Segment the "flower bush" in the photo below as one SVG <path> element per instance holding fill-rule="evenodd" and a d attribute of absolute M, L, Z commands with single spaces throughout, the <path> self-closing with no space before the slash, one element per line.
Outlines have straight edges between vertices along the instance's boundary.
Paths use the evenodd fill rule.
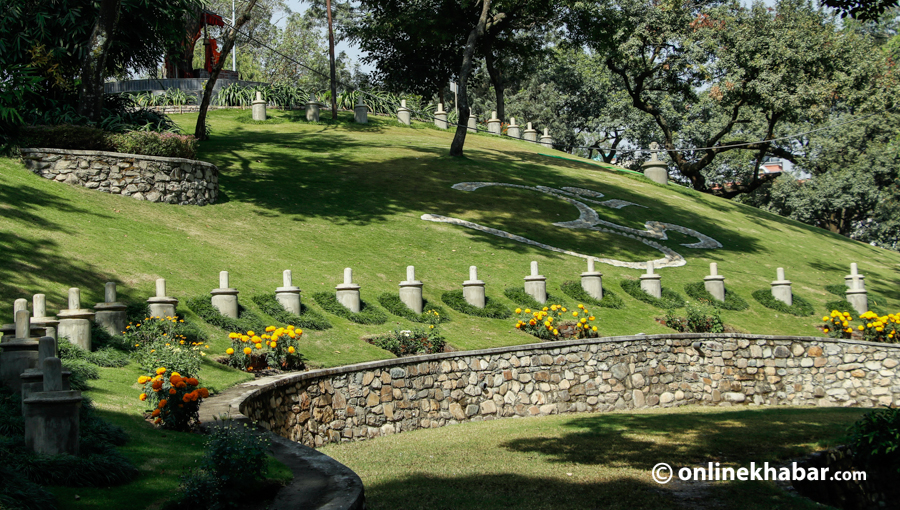
<path fill-rule="evenodd" d="M 842 312 L 836 309 L 831 312 L 830 316 L 823 316 L 822 321 L 827 323 L 822 330 L 832 338 L 850 338 L 854 332 L 858 332 L 866 341 L 891 343 L 900 342 L 900 314 L 890 314 L 882 316 L 870 311 L 858 316 L 861 322 L 858 326 L 852 324 L 854 319 L 849 312 Z"/>
<path fill-rule="evenodd" d="M 666 315 L 664 321 L 666 326 L 681 332 L 708 333 L 720 333 L 724 332 L 724 325 L 717 307 L 699 303 L 687 303 L 686 317 L 677 316 L 675 310 L 669 310 Z"/>
<path fill-rule="evenodd" d="M 153 423 L 167 429 L 183 431 L 191 430 L 194 426 L 200 424 L 198 410 L 203 398 L 209 397 L 209 393 L 206 387 L 200 387 L 199 381 L 195 378 L 183 375 L 174 371 L 170 372 L 164 367 L 159 367 L 150 375 L 143 375 L 138 378 L 138 383 L 143 385 L 143 392 L 139 395 L 139 399 L 153 405 L 150 415 L 153 419 Z"/>
<path fill-rule="evenodd" d="M 129 344 L 134 350 L 133 359 L 145 370 L 150 371 L 154 367 L 165 366 L 176 372 L 193 375 L 197 374 L 200 368 L 201 357 L 205 356 L 204 350 L 210 348 L 203 339 L 184 323 L 183 319 L 169 316 L 162 318 L 158 316 L 151 316 L 140 322 L 130 322 L 123 333 Z"/>
<path fill-rule="evenodd" d="M 268 367 L 289 370 L 303 369 L 303 357 L 299 350 L 300 339 L 303 333 L 302 329 L 289 325 L 285 327 L 267 326 L 263 335 L 248 329 L 245 333 L 232 332 L 228 335 L 232 345 L 226 350 L 226 364 L 242 370 L 251 371 L 263 369 Z"/>
<path fill-rule="evenodd" d="M 428 328 L 415 328 L 411 330 L 396 330 L 388 334 L 370 339 L 371 343 L 394 354 L 399 357 L 442 352 L 446 342 L 432 323 Z"/>
<path fill-rule="evenodd" d="M 539 338 L 547 340 L 557 340 L 561 338 L 590 338 L 599 336 L 597 326 L 593 324 L 596 318 L 582 303 L 577 305 L 578 310 L 569 311 L 566 307 L 557 304 L 537 310 L 516 308 L 515 312 L 519 317 L 515 327 Z"/>

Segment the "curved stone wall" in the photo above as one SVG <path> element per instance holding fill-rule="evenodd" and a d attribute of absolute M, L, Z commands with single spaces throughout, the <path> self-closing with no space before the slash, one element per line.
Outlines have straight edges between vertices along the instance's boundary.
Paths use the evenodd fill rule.
<path fill-rule="evenodd" d="M 468 421 L 575 412 L 704 404 L 709 405 L 768 404 L 871 407 L 900 403 L 900 345 L 809 337 L 784 337 L 735 334 L 676 334 L 620 337 L 535 344 L 387 360 L 281 376 L 268 384 L 250 383 L 255 389 L 245 394 L 239 406 L 241 413 L 280 435 L 310 445 L 353 440 Z"/>
<path fill-rule="evenodd" d="M 215 203 L 218 196 L 218 170 L 216 166 L 206 162 L 179 158 L 169 158 L 120 153 L 43 148 L 22 148 L 21 153 L 26 167 L 42 177 L 108 193 L 119 194 L 141 200 L 186 205 L 205 205 Z"/>

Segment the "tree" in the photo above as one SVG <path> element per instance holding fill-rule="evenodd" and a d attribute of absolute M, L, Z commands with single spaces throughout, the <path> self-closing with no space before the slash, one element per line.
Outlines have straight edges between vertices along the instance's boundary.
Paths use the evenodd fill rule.
<path fill-rule="evenodd" d="M 107 57 L 119 19 L 121 0 L 101 0 L 99 13 L 95 22 L 85 56 L 81 74 L 81 82 L 79 86 L 78 112 L 94 122 L 99 122 L 102 113 L 104 73 Z"/>
<path fill-rule="evenodd" d="M 841 12 L 841 17 L 851 16 L 853 18 L 865 21 L 876 20 L 887 11 L 900 5 L 899 0 L 822 0 L 822 4 L 836 9 Z"/>
<path fill-rule="evenodd" d="M 460 82 L 458 88 L 458 93 L 460 98 L 459 107 L 459 120 L 450 150 L 450 156 L 462 156 L 465 139 L 468 131 L 467 125 L 470 112 L 467 93 L 467 82 L 471 72 L 474 53 L 478 38 L 484 35 L 490 8 L 491 0 L 481 0 L 483 4 L 481 14 L 476 25 L 470 32 L 467 41 L 460 74 Z"/>

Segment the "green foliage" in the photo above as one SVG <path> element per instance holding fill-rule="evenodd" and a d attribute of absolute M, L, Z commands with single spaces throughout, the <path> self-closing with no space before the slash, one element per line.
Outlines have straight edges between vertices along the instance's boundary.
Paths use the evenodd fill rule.
<path fill-rule="evenodd" d="M 432 305 L 426 300 L 423 304 L 423 314 L 417 314 L 403 303 L 397 294 L 387 292 L 380 295 L 378 298 L 379 303 L 389 312 L 394 315 L 404 318 L 412 322 L 423 323 L 432 325 L 436 325 L 451 320 L 445 309 L 437 305 Z"/>
<path fill-rule="evenodd" d="M 131 131 L 123 134 L 110 136 L 110 142 L 117 152 L 131 154 L 192 159 L 196 159 L 196 154 L 198 141 L 193 136 L 170 133 L 159 133 L 151 131 Z"/>
<path fill-rule="evenodd" d="M 688 302 L 686 309 L 686 317 L 676 316 L 674 310 L 668 311 L 665 317 L 665 325 L 680 332 L 707 333 L 720 333 L 724 332 L 724 324 L 721 319 L 719 309 L 716 307 L 700 303 Z"/>
<path fill-rule="evenodd" d="M 177 317 L 162 317 L 145 317 L 139 322 L 131 322 L 126 327 L 125 339 L 133 350 L 132 358 L 144 371 L 152 371 L 159 367 L 164 367 L 185 375 L 195 375 L 199 372 L 202 352 L 206 347 L 206 340 L 197 329 Z"/>
<path fill-rule="evenodd" d="M 682 296 L 671 290 L 664 287 L 661 290 L 661 298 L 656 298 L 643 291 L 638 280 L 622 280 L 620 284 L 623 290 L 631 296 L 639 300 L 661 309 L 673 309 L 685 307 L 685 302 Z"/>
<path fill-rule="evenodd" d="M 229 422 L 212 427 L 206 446 L 206 452 L 200 462 L 200 466 L 183 475 L 179 495 L 164 507 L 167 510 L 184 510 L 238 508 L 250 495 L 256 483 L 264 478 L 267 470 L 267 451 L 269 443 L 268 439 L 260 433 L 250 430 L 247 426 Z"/>
<path fill-rule="evenodd" d="M 773 297 L 770 289 L 760 289 L 752 293 L 753 298 L 765 307 L 781 312 L 797 316 L 805 316 L 812 315 L 814 311 L 813 305 L 803 298 L 795 294 L 793 295 L 792 300 L 793 304 L 789 306 Z"/>
<path fill-rule="evenodd" d="M 57 355 L 62 361 L 77 359 L 82 360 L 100 367 L 115 368 L 125 367 L 129 362 L 129 356 L 125 353 L 113 348 L 105 347 L 92 352 L 84 349 L 70 342 L 65 341 L 58 344 Z"/>
<path fill-rule="evenodd" d="M 86 391 L 90 389 L 88 382 L 90 380 L 96 380 L 100 379 L 100 374 L 97 365 L 83 359 L 67 359 L 62 361 L 63 370 L 67 370 L 71 372 L 69 379 L 71 390 Z"/>
<path fill-rule="evenodd" d="M 131 131 L 121 134 L 115 134 L 94 127 L 64 124 L 60 125 L 23 127 L 18 143 L 23 147 L 68 149 L 79 150 L 93 150 L 166 157 L 176 157 L 190 159 L 196 158 L 197 140 L 190 136 L 171 133 L 160 133 L 152 131 Z"/>
<path fill-rule="evenodd" d="M 301 303 L 301 315 L 296 315 L 286 311 L 273 295 L 269 294 L 262 294 L 251 297 L 252 301 L 258 305 L 261 311 L 281 323 L 292 325 L 298 328 L 316 330 L 325 330 L 333 327 L 331 323 L 322 315 Z"/>
<path fill-rule="evenodd" d="M 466 302 L 462 290 L 458 291 L 449 291 L 442 294 L 441 300 L 451 308 L 462 313 L 478 317 L 497 319 L 504 319 L 512 316 L 512 311 L 507 308 L 502 304 L 491 299 L 485 296 L 485 308 L 478 308 Z"/>
<path fill-rule="evenodd" d="M 209 324 L 220 328 L 226 331 L 246 331 L 250 330 L 259 331 L 263 331 L 266 326 L 260 317 L 248 309 L 241 307 L 239 311 L 239 319 L 233 319 L 225 316 L 212 306 L 210 297 L 207 295 L 188 299 L 186 302 L 187 307 Z"/>
<path fill-rule="evenodd" d="M 388 321 L 388 316 L 381 310 L 362 301 L 361 301 L 360 312 L 354 313 L 349 310 L 337 301 L 336 295 L 324 291 L 315 293 L 312 296 L 315 302 L 326 311 L 343 318 L 359 324 L 383 324 Z"/>
<path fill-rule="evenodd" d="M 858 421 L 852 425 L 849 431 L 850 439 L 849 443 L 852 450 L 854 459 L 869 472 L 892 472 L 900 474 L 900 407 L 881 409 L 867 413 Z"/>
<path fill-rule="evenodd" d="M 300 343 L 303 330 L 290 325 L 285 328 L 268 327 L 264 331 L 229 332 L 229 337 L 231 341 L 230 348 L 226 350 L 226 364 L 247 371 L 259 370 L 268 367 L 287 370 L 299 370 L 304 368 L 304 358 L 300 351 Z"/>
<path fill-rule="evenodd" d="M 563 293 L 580 303 L 593 305 L 613 309 L 621 309 L 625 307 L 625 303 L 623 299 L 611 290 L 607 288 L 603 288 L 603 298 L 598 300 L 587 294 L 578 282 L 570 280 L 562 283 L 560 287 Z"/>
<path fill-rule="evenodd" d="M 844 284 L 836 284 L 832 285 L 827 285 L 824 287 L 827 292 L 844 299 L 846 295 L 846 291 L 848 287 Z"/>
<path fill-rule="evenodd" d="M 525 292 L 524 288 L 516 287 L 504 288 L 504 295 L 515 304 L 520 306 L 538 309 L 548 305 L 545 304 L 541 304 L 530 295 Z M 548 293 L 547 296 L 547 303 L 562 303 L 559 298 Z"/>
<path fill-rule="evenodd" d="M 685 291 L 688 296 L 694 299 L 718 308 L 727 310 L 740 311 L 747 309 L 750 305 L 745 300 L 733 292 L 731 292 L 726 289 L 724 302 L 718 301 L 707 291 L 703 282 L 695 282 L 684 285 Z"/>
<path fill-rule="evenodd" d="M 433 324 L 432 324 L 429 328 L 414 328 L 410 330 L 395 330 L 388 334 L 372 338 L 370 343 L 388 351 L 399 357 L 443 352 L 445 341 Z"/>

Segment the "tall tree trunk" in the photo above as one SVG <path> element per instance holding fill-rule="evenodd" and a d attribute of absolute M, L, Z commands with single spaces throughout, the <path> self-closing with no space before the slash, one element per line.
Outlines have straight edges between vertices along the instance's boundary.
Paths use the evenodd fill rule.
<path fill-rule="evenodd" d="M 104 75 L 106 60 L 119 17 L 121 0 L 102 0 L 100 4 L 100 11 L 92 31 L 89 48 L 84 60 L 81 73 L 81 82 L 79 90 L 78 112 L 96 123 L 100 122 L 102 114 L 103 100 Z"/>
<path fill-rule="evenodd" d="M 332 20 L 331 0 L 326 0 L 327 15 L 329 42 L 330 68 L 331 106 L 332 104 L 332 120 L 337 119 L 336 86 L 335 50 Z"/>
<path fill-rule="evenodd" d="M 470 113 L 470 108 L 467 95 L 467 81 L 472 69 L 472 63 L 477 39 L 484 34 L 491 0 L 483 0 L 483 9 L 476 27 L 471 31 L 468 37 L 460 74 L 458 87 L 459 105 L 459 116 L 456 131 L 450 149 L 450 156 L 462 156 L 465 139 L 468 130 L 467 126 Z"/>
<path fill-rule="evenodd" d="M 209 78 L 206 83 L 200 107 L 194 135 L 196 139 L 203 140 L 209 139 L 206 133 L 206 116 L 214 87 L 220 73 L 223 68 L 229 54 L 233 49 L 236 39 L 238 31 L 245 23 L 251 19 L 250 13 L 258 0 L 250 0 L 238 19 L 234 21 L 234 26 L 227 32 L 224 45 L 218 61 L 214 66 Z"/>
<path fill-rule="evenodd" d="M 504 95 L 505 87 L 503 81 L 502 72 L 496 67 L 491 45 L 489 43 L 485 49 L 485 62 L 488 73 L 495 91 L 497 114 L 497 118 L 502 120 L 505 119 L 505 104 Z"/>

